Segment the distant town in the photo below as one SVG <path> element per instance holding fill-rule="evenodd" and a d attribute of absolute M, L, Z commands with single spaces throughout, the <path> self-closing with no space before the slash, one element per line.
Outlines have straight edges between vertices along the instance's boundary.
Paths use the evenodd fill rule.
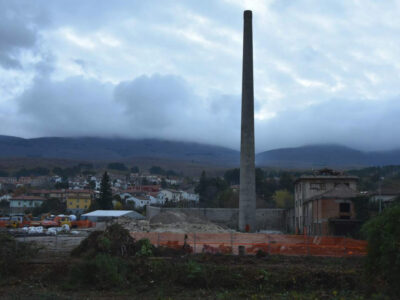
<path fill-rule="evenodd" d="M 81 163 L 68 168 L 54 167 L 52 170 L 42 167 L 12 171 L 0 170 L 0 214 L 4 220 L 15 216 L 35 218 L 48 214 L 71 214 L 78 217 L 97 208 L 96 201 L 100 198 L 102 179 L 107 174 L 112 195 L 112 210 L 131 210 L 146 215 L 146 208 L 157 207 L 166 209 L 180 208 L 237 209 L 239 201 L 239 169 L 228 169 L 220 176 L 208 176 L 204 171 L 196 177 L 190 177 L 173 170 L 166 170 L 159 166 L 153 166 L 147 169 L 141 170 L 136 166 L 127 166 L 121 162 L 108 163 L 107 169 L 95 169 L 91 163 Z M 375 167 L 341 172 L 328 169 L 295 171 L 256 169 L 257 210 L 281 210 L 279 221 L 273 222 L 270 217 L 264 219 L 270 220 L 269 224 L 258 223 L 258 230 L 273 230 L 292 233 L 306 233 L 314 235 L 340 235 L 355 234 L 362 223 L 392 203 L 398 201 L 400 194 L 398 178 L 400 178 L 400 167 L 399 166 Z M 209 215 L 211 221 L 224 223 L 223 219 L 214 218 Z M 229 224 L 228 220 L 224 224 L 235 228 L 235 223 Z"/>
<path fill-rule="evenodd" d="M 1 215 L 37 214 L 50 198 L 57 201 L 60 212 L 79 215 L 89 210 L 95 199 L 99 197 L 99 192 L 103 173 L 96 173 L 90 164 L 81 164 L 68 169 L 54 168 L 51 172 L 43 167 L 30 170 L 21 170 L 13 176 L 0 177 L 0 191 Z M 113 198 L 114 209 L 132 209 L 141 210 L 148 205 L 163 206 L 181 205 L 192 206 L 197 206 L 199 201 L 199 195 L 194 192 L 195 181 L 183 177 L 171 170 L 166 171 L 159 167 L 155 166 L 140 173 L 138 167 L 132 167 L 130 171 L 121 163 L 108 164 L 110 168 L 108 172 Z M 27 174 L 43 174 L 37 176 Z"/>

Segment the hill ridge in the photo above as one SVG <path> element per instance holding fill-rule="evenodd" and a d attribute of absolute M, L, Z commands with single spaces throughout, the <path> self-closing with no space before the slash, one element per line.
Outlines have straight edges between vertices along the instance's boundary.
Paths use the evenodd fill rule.
<path fill-rule="evenodd" d="M 121 161 L 134 158 L 150 158 L 165 159 L 203 164 L 225 166 L 239 166 L 239 151 L 225 147 L 188 141 L 179 141 L 151 138 L 135 139 L 116 137 L 43 137 L 26 139 L 12 136 L 0 135 L 0 158 L 46 158 L 97 161 Z M 331 144 L 315 144 L 296 147 L 279 148 L 261 152 L 256 155 L 256 165 L 263 167 L 302 168 L 337 167 L 361 167 L 383 165 L 400 165 L 400 149 L 385 151 L 362 151 L 343 145 L 329 143 Z"/>

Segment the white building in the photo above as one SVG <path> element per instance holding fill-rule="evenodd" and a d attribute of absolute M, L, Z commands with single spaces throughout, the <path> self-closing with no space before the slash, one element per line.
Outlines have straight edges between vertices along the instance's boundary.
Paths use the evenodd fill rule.
<path fill-rule="evenodd" d="M 145 195 L 142 195 L 138 196 L 132 196 L 124 199 L 128 204 L 129 202 L 134 203 L 135 207 L 141 208 L 143 207 L 151 204 L 151 200 L 150 196 Z"/>
<path fill-rule="evenodd" d="M 2 196 L 0 196 L 0 201 L 6 200 L 5 201 L 9 202 L 12 197 L 10 194 L 6 194 Z"/>
<path fill-rule="evenodd" d="M 166 177 L 165 181 L 167 184 L 172 185 L 177 185 L 183 182 L 182 181 L 182 180 L 179 179 L 167 178 Z"/>
<path fill-rule="evenodd" d="M 381 206 L 384 207 L 395 201 L 396 199 L 400 197 L 400 190 L 390 189 L 385 188 L 380 191 L 375 192 L 371 193 L 369 198 L 371 203 L 372 202 L 380 203 Z"/>
<path fill-rule="evenodd" d="M 185 200 L 190 201 L 199 202 L 199 194 L 193 193 L 186 191 L 182 191 L 182 198 Z"/>
<path fill-rule="evenodd" d="M 14 196 L 16 197 L 10 199 L 10 214 L 21 214 L 25 212 L 27 210 L 32 210 L 33 208 L 41 206 L 41 205 L 46 199 L 42 197 L 32 196 L 27 196 L 24 195 L 20 196 Z"/>
<path fill-rule="evenodd" d="M 62 177 L 57 175 L 56 175 L 52 177 L 52 180 L 56 183 L 61 183 L 62 181 Z"/>
<path fill-rule="evenodd" d="M 163 201 L 164 203 L 167 201 L 177 202 L 183 200 L 182 193 L 181 191 L 178 191 L 170 189 L 163 189 L 158 193 L 157 197 Z"/>

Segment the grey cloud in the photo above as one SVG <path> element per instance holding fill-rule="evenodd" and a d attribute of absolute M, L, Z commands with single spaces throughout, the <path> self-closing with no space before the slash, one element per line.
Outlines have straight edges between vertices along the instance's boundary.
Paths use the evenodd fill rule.
<path fill-rule="evenodd" d="M 37 77 L 31 88 L 27 89 L 23 94 L 15 99 L 19 109 L 19 116 L 24 120 L 25 124 L 34 135 L 68 136 L 75 135 L 108 135 L 115 132 L 115 126 L 120 126 L 114 117 L 115 108 L 110 100 L 112 93 L 112 87 L 93 80 L 87 80 L 80 77 L 70 78 L 61 82 L 55 82 L 46 77 Z"/>
<path fill-rule="evenodd" d="M 208 99 L 203 99 L 192 90 L 183 78 L 171 75 L 161 75 L 157 74 L 150 76 L 141 76 L 131 81 L 120 83 L 115 89 L 114 93 L 115 101 L 123 105 L 124 113 L 129 130 L 126 135 L 136 137 L 149 137 L 166 138 L 175 140 L 196 141 L 221 145 L 227 145 L 236 148 L 238 124 L 236 114 L 239 106 L 238 97 L 227 95 L 221 95 L 217 94 Z"/>
<path fill-rule="evenodd" d="M 388 150 L 400 147 L 400 142 L 397 138 L 400 134 L 400 120 L 398 116 L 400 113 L 400 104 L 399 97 L 379 101 L 363 100 L 336 99 L 308 106 L 304 108 L 288 110 L 279 114 L 275 117 L 266 121 L 257 123 L 257 143 L 260 150 L 320 143 L 336 143 L 361 149 L 368 150 Z"/>
<path fill-rule="evenodd" d="M 20 62 L 11 55 L 7 53 L 0 53 L 0 64 L 3 68 L 7 69 L 20 68 L 21 66 Z"/>
<path fill-rule="evenodd" d="M 4 68 L 20 68 L 21 64 L 19 60 L 19 57 L 21 50 L 32 49 L 36 44 L 38 37 L 38 26 L 41 26 L 47 23 L 46 19 L 46 15 L 43 10 L 36 7 L 28 2 L 2 0 L 0 3 L 0 65 Z"/>
<path fill-rule="evenodd" d="M 193 92 L 182 78 L 171 75 L 141 76 L 133 80 L 114 85 L 101 83 L 95 80 L 88 80 L 81 77 L 69 78 L 63 81 L 53 81 L 47 77 L 37 77 L 32 86 L 21 95 L 15 99 L 19 112 L 15 117 L 22 120 L 13 130 L 17 132 L 28 132 L 34 136 L 115 136 L 139 138 L 147 137 L 200 142 L 231 146 L 236 148 L 239 116 L 231 116 L 238 113 L 239 98 L 227 95 L 216 95 L 211 99 L 202 99 Z M 203 105 L 203 101 L 207 101 L 210 105 Z"/>
<path fill-rule="evenodd" d="M 276 116 L 256 123 L 257 150 L 311 143 L 333 142 L 371 149 L 397 147 L 398 123 L 396 116 L 399 112 L 396 95 L 400 94 L 398 72 L 400 23 L 395 20 L 400 8 L 393 2 L 365 1 L 361 4 L 353 1 L 247 1 L 248 7 L 241 6 L 244 1 L 161 1 L 104 1 L 92 0 L 46 1 L 0 1 L 0 66 L 7 69 L 0 81 L 0 110 L 12 114 L 0 129 L 3 134 L 17 133 L 25 136 L 52 135 L 117 135 L 131 137 L 151 137 L 188 140 L 212 143 L 238 148 L 240 135 L 240 99 L 242 10 L 254 7 L 254 46 L 256 111 L 265 113 L 264 117 Z M 30 50 L 40 52 L 39 62 L 34 62 L 34 70 L 30 74 L 20 56 Z M 11 99 L 4 102 L 3 93 Z M 20 109 L 14 115 L 14 105 Z M 19 68 L 18 73 L 10 68 Z"/>
<path fill-rule="evenodd" d="M 156 74 L 151 76 L 143 76 L 115 85 L 101 83 L 95 80 L 88 80 L 81 77 L 69 78 L 60 82 L 53 81 L 47 78 L 37 78 L 34 82 L 33 86 L 16 99 L 19 109 L 16 119 L 23 120 L 15 127 L 16 132 L 29 132 L 34 135 L 71 136 L 116 136 L 138 138 L 147 137 L 210 143 L 238 148 L 240 136 L 240 95 L 218 95 L 205 99 L 195 94 L 183 79 L 177 76 Z M 385 100 L 359 100 L 337 99 L 297 108 L 290 108 L 277 114 L 274 118 L 256 122 L 256 141 L 257 151 L 282 147 L 319 143 L 337 143 L 368 150 L 387 149 L 400 146 L 396 137 L 400 135 L 400 106 L 399 97 Z"/>
<path fill-rule="evenodd" d="M 146 76 L 139 77 L 132 81 L 120 83 L 115 89 L 115 99 L 126 107 L 126 115 L 135 122 L 151 128 L 156 128 L 161 126 L 165 127 L 173 123 L 175 119 L 182 117 L 180 114 L 184 110 L 186 114 L 190 108 L 190 103 L 195 103 L 195 100 L 189 90 L 184 80 L 176 76 L 167 75 L 163 76 L 157 74 L 150 77 Z"/>

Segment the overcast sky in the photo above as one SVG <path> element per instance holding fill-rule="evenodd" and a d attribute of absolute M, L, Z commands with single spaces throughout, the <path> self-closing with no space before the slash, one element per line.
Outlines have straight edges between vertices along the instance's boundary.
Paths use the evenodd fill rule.
<path fill-rule="evenodd" d="M 400 1 L 338 0 L 325 1 L 311 0 L 250 0 L 134 1 L 68 0 L 64 1 L 0 0 L 0 134 L 27 137 L 54 136 L 100 136 L 145 137 L 204 142 L 238 149 L 240 140 L 240 107 L 243 10 L 253 9 L 254 66 L 255 88 L 256 150 L 261 151 L 275 148 L 318 143 L 337 143 L 365 150 L 379 150 L 400 147 Z"/>

